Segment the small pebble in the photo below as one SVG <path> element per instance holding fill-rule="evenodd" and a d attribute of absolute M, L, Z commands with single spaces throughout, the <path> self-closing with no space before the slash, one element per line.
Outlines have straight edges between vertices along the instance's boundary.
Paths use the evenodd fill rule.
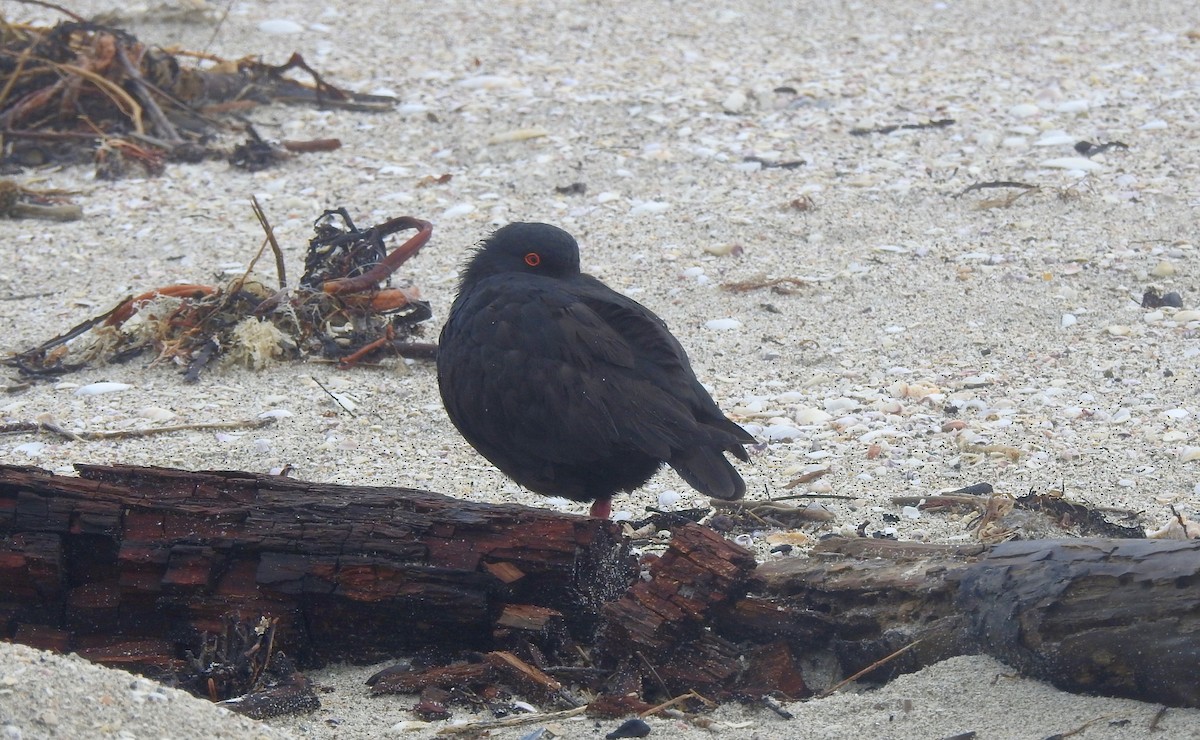
<path fill-rule="evenodd" d="M 747 102 L 747 98 L 744 92 L 734 90 L 722 101 L 722 106 L 725 111 L 731 113 L 738 113 L 743 110 Z"/>
<path fill-rule="evenodd" d="M 630 719 L 623 723 L 615 730 L 609 733 L 605 736 L 606 740 L 617 740 L 621 738 L 640 738 L 648 736 L 651 731 L 651 727 L 644 720 L 638 719 Z"/>
<path fill-rule="evenodd" d="M 1056 111 L 1062 113 L 1080 113 L 1085 112 L 1089 109 L 1090 105 L 1087 100 L 1074 100 L 1070 101 L 1065 101 L 1056 106 Z"/>
<path fill-rule="evenodd" d="M 823 424 L 831 420 L 834 417 L 829 413 L 823 410 L 813 407 L 807 407 L 797 410 L 793 417 L 796 423 L 803 425 L 808 425 Z"/>
<path fill-rule="evenodd" d="M 1173 263 L 1167 260 L 1162 260 L 1156 264 L 1154 268 L 1150 272 L 1151 275 L 1159 278 L 1175 275 L 1177 270 Z"/>

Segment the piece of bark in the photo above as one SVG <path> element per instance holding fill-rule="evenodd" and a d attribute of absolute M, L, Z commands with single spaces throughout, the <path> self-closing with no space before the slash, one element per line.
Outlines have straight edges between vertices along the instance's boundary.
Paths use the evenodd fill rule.
<path fill-rule="evenodd" d="M 754 555 L 710 529 L 696 525 L 686 525 L 674 531 L 668 551 L 650 566 L 650 580 L 636 583 L 624 596 L 604 607 L 607 634 L 605 641 L 614 644 L 618 652 L 631 652 L 638 649 L 660 652 L 675 646 L 685 634 L 691 635 L 703 627 L 710 609 L 741 594 L 747 586 L 746 577 L 755 567 Z"/>
<path fill-rule="evenodd" d="M 740 596 L 748 585 L 747 577 L 757 564 L 753 554 L 710 529 L 693 524 L 687 524 L 674 531 L 668 550 L 649 567 L 649 580 L 636 583 L 624 596 L 604 607 L 605 623 L 598 645 L 603 660 L 613 664 L 631 655 L 638 655 L 640 664 L 651 674 L 643 677 L 649 685 L 657 685 L 669 695 L 725 683 L 738 672 L 736 647 L 709 631 L 710 615 L 716 608 Z"/>
<path fill-rule="evenodd" d="M 569 630 L 588 638 L 600 619 L 600 606 L 622 594 L 636 575 L 628 544 L 614 522 L 513 505 L 487 505 L 411 489 L 338 486 L 242 472 L 194 472 L 157 468 L 78 466 L 80 477 L 55 475 L 30 467 L 0 466 L 0 623 L 6 635 L 67 633 L 66 648 L 88 648 L 106 657 L 105 646 L 160 640 L 173 646 L 169 652 L 125 663 L 161 667 L 190 647 L 190 636 L 221 631 L 225 614 L 236 612 L 244 618 L 278 617 L 278 643 L 305 666 L 335 659 L 365 660 L 383 658 L 426 643 L 487 649 L 492 643 L 495 624 L 509 602 L 560 611 Z"/>
<path fill-rule="evenodd" d="M 484 655 L 484 661 L 495 669 L 498 680 L 508 679 L 508 683 L 525 695 L 533 696 L 541 701 L 563 701 L 562 684 L 552 677 L 508 651 L 493 651 Z M 573 706 L 575 702 L 567 702 Z"/>
<path fill-rule="evenodd" d="M 446 689 L 469 687 L 492 682 L 495 678 L 495 669 L 490 663 L 458 663 L 446 666 L 436 666 L 424 669 L 398 668 L 388 668 L 373 675 L 367 682 L 371 689 L 372 695 L 421 693 L 427 687 L 434 687 Z"/>
<path fill-rule="evenodd" d="M 748 654 L 746 668 L 742 671 L 737 688 L 738 692 L 748 697 L 758 697 L 775 694 L 792 701 L 807 697 L 811 693 L 807 688 L 802 675 L 796 664 L 792 649 L 786 641 L 780 640 L 760 647 Z"/>
<path fill-rule="evenodd" d="M 504 609 L 497 621 L 498 625 L 505 627 L 532 632 L 540 632 L 546 629 L 554 622 L 562 619 L 562 613 L 557 610 L 525 604 L 508 604 Z"/>
<path fill-rule="evenodd" d="M 320 702 L 309 679 L 299 672 L 291 671 L 287 676 L 271 685 L 236 698 L 218 702 L 220 706 L 255 719 L 266 719 L 293 713 L 313 711 L 320 707 Z"/>

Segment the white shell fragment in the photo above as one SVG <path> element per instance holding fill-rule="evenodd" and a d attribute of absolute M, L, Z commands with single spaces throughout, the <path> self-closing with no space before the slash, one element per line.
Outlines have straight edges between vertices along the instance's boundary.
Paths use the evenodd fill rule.
<path fill-rule="evenodd" d="M 722 318 L 710 320 L 705 323 L 705 327 L 711 330 L 722 331 L 737 329 L 742 326 L 741 322 L 733 318 Z"/>
<path fill-rule="evenodd" d="M 281 35 L 301 33 L 305 30 L 303 25 L 294 21 L 286 19 L 269 19 L 263 21 L 258 24 L 258 30 L 264 33 L 274 35 Z"/>
<path fill-rule="evenodd" d="M 175 418 L 176 414 L 170 410 L 154 406 L 147 406 L 135 412 L 137 416 L 152 421 L 166 421 Z"/>
<path fill-rule="evenodd" d="M 1039 164 L 1043 167 L 1052 169 L 1073 170 L 1078 170 L 1086 172 L 1102 170 L 1103 165 L 1093 160 L 1082 157 L 1065 157 L 1063 158 L 1055 158 L 1043 161 Z"/>
<path fill-rule="evenodd" d="M 496 144 L 516 142 L 545 137 L 549 135 L 549 131 L 541 127 L 526 128 L 516 129 L 496 134 L 490 137 L 487 142 L 489 144 Z"/>
<path fill-rule="evenodd" d="M 97 382 L 78 387 L 75 391 L 75 395 L 82 396 L 90 396 L 124 391 L 134 387 L 130 384 L 115 382 Z"/>
<path fill-rule="evenodd" d="M 670 203 L 662 201 L 657 201 L 652 200 L 645 201 L 634 206 L 630 211 L 630 215 L 635 216 L 659 214 L 667 211 L 670 207 Z"/>
<path fill-rule="evenodd" d="M 459 203 L 444 210 L 442 214 L 442 219 L 451 219 L 463 216 L 471 213 L 475 211 L 476 207 L 469 203 Z"/>

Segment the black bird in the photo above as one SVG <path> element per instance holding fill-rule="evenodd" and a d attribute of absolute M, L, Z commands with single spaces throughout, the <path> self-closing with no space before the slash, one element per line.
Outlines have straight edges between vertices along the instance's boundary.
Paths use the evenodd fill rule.
<path fill-rule="evenodd" d="M 457 297 L 440 337 L 437 361 L 439 387 L 448 416 L 471 445 L 514 481 L 537 493 L 592 503 L 592 516 L 608 517 L 614 493 L 639 488 L 666 462 L 691 486 L 710 497 L 735 501 L 744 495 L 745 484 L 723 453 L 749 460 L 743 445 L 755 442 L 750 433 L 726 418 L 696 378 L 683 348 L 660 318 L 640 304 L 581 271 L 577 241 L 564 230 L 543 223 L 512 223 L 495 231 L 465 264 Z"/>

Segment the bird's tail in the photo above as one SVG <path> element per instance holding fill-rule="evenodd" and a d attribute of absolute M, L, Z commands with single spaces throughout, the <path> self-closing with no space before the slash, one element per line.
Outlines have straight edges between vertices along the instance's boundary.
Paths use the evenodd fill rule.
<path fill-rule="evenodd" d="M 743 498 L 746 484 L 719 448 L 703 446 L 677 451 L 667 462 L 689 485 L 701 493 L 713 498 L 725 500 L 737 500 Z"/>

